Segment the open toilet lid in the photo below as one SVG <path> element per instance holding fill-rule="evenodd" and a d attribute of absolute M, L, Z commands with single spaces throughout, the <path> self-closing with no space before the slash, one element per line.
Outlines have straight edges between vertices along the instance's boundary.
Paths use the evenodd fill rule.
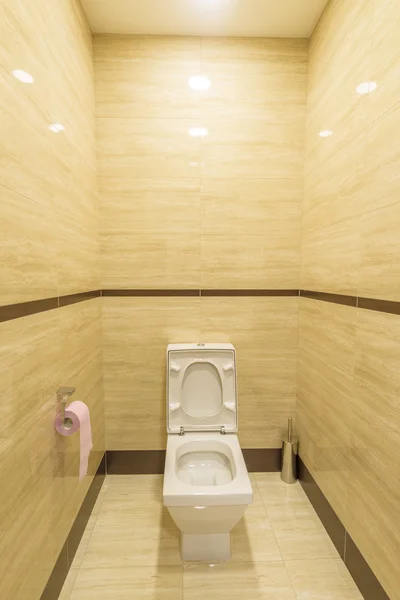
<path fill-rule="evenodd" d="M 186 431 L 218 431 L 223 427 L 226 432 L 236 432 L 238 427 L 237 410 L 237 394 L 235 348 L 230 344 L 169 344 L 167 350 L 167 433 L 179 433 L 182 427 Z"/>

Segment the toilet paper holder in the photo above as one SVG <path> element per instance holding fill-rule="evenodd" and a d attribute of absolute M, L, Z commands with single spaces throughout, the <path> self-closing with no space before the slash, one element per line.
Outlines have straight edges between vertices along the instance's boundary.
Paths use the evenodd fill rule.
<path fill-rule="evenodd" d="M 71 419 L 65 416 L 66 405 L 69 399 L 75 392 L 76 388 L 63 386 L 57 390 L 57 396 L 58 400 L 61 404 L 61 415 L 62 421 L 65 426 L 69 427 L 73 424 Z"/>

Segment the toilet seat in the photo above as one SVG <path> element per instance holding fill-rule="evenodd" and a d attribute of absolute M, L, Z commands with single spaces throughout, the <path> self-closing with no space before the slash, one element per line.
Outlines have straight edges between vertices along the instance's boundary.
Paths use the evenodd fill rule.
<path fill-rule="evenodd" d="M 233 434 L 222 436 L 218 433 L 206 433 L 189 433 L 184 436 L 168 435 L 165 469 L 163 497 L 165 506 L 178 506 L 197 507 L 212 506 L 247 505 L 252 502 L 252 488 L 237 436 Z M 182 481 L 178 474 L 178 467 L 179 459 L 191 452 L 211 452 L 220 453 L 228 460 L 233 477 L 231 481 L 215 485 L 195 485 Z"/>
<path fill-rule="evenodd" d="M 169 344 L 167 350 L 167 433 L 174 433 L 197 431 L 215 431 L 236 432 L 238 428 L 237 411 L 237 397 L 235 351 L 234 347 L 230 344 Z"/>

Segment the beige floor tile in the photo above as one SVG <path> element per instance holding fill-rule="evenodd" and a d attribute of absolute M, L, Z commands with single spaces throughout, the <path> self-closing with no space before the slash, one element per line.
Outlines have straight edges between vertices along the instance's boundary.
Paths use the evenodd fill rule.
<path fill-rule="evenodd" d="M 285 565 L 289 573 L 298 600 L 362 600 L 362 597 L 350 575 L 341 559 L 321 559 L 317 560 L 305 560 L 285 561 Z"/>
<path fill-rule="evenodd" d="M 277 539 L 280 539 L 292 536 L 293 532 L 299 532 L 312 534 L 321 532 L 325 533 L 325 530 L 318 516 L 309 501 L 301 499 L 302 500 L 294 500 L 284 505 L 272 505 L 268 506 L 268 515 L 272 529 Z"/>
<path fill-rule="evenodd" d="M 107 486 L 104 490 L 104 484 L 103 484 L 90 517 L 87 524 L 79 545 L 70 568 L 74 570 L 79 569 L 82 564 L 85 554 L 93 532 L 101 509 L 105 498 Z"/>
<path fill-rule="evenodd" d="M 93 528 L 89 528 L 87 527 L 84 532 L 76 552 L 73 561 L 70 568 L 76 571 L 81 567 L 85 554 L 93 532 Z"/>
<path fill-rule="evenodd" d="M 147 523 L 141 524 L 139 519 L 133 522 L 118 518 L 115 522 L 108 522 L 103 525 L 101 519 L 97 522 L 85 554 L 82 565 L 83 569 L 90 568 L 150 566 L 159 565 L 176 565 L 181 563 L 179 549 L 179 530 L 162 529 L 155 523 L 153 527 L 149 527 Z"/>
<path fill-rule="evenodd" d="M 176 566 L 168 567 L 158 565 L 151 567 L 121 568 L 80 570 L 71 595 L 68 600 L 127 600 L 147 598 L 154 600 L 182 600 L 182 566 Z"/>
<path fill-rule="evenodd" d="M 338 553 L 306 496 L 299 483 L 288 485 L 281 481 L 279 473 L 262 473 L 255 475 L 255 480 L 267 513 L 281 555 L 284 560 L 323 558 L 338 558 Z"/>
<path fill-rule="evenodd" d="M 230 563 L 210 565 L 202 564 L 185 564 L 183 571 L 183 600 L 202 600 L 206 598 L 213 600 L 295 600 L 295 595 L 287 572 L 282 561 L 277 562 L 255 563 L 246 563 L 240 564 Z"/>
<path fill-rule="evenodd" d="M 306 497 L 299 483 L 289 485 L 284 483 L 281 479 L 279 473 L 255 473 L 255 478 L 256 484 L 261 496 L 264 505 L 268 513 L 269 507 L 280 506 L 284 506 L 288 505 L 294 501 L 299 501 L 303 500 L 308 502 Z"/>
<path fill-rule="evenodd" d="M 276 540 L 267 517 L 260 519 L 252 519 L 245 516 L 232 531 L 231 536 L 231 562 L 264 562 L 281 560 L 281 554 Z"/>
<path fill-rule="evenodd" d="M 212 600 L 222 600 L 237 596 L 244 600 L 360 600 L 351 578 L 336 552 L 318 517 L 298 483 L 290 486 L 282 482 L 278 473 L 256 473 L 250 475 L 253 488 L 253 502 L 231 534 L 232 557 L 230 561 L 217 563 L 213 567 L 206 563 L 183 563 L 183 600 L 196 600 L 207 596 Z M 134 597 L 165 599 L 182 597 L 182 567 L 179 549 L 179 532 L 169 514 L 162 504 L 163 477 L 159 475 L 107 476 L 73 564 L 74 570 L 65 584 L 61 600 L 90 600 L 95 597 L 104 600 L 123 600 Z M 287 562 L 292 581 L 290 582 L 283 560 Z"/>
<path fill-rule="evenodd" d="M 281 555 L 259 492 L 255 483 L 254 478 L 251 477 L 253 490 L 253 502 L 246 510 L 243 517 L 231 532 L 231 562 L 256 562 L 277 561 L 281 561 Z"/>
<path fill-rule="evenodd" d="M 118 502 L 112 499 L 105 499 L 100 513 L 97 522 L 99 528 L 106 527 L 114 527 L 121 530 L 125 527 L 128 529 L 145 529 L 148 531 L 153 530 L 157 532 L 164 529 L 173 531 L 176 527 L 168 510 L 160 504 L 144 504 L 132 503 L 127 499 Z"/>
<path fill-rule="evenodd" d="M 303 530 L 292 530 L 291 534 L 286 537 L 281 538 L 277 538 L 277 543 L 283 559 L 285 560 L 308 559 L 338 559 L 339 555 L 335 547 L 326 532 L 309 533 Z"/>

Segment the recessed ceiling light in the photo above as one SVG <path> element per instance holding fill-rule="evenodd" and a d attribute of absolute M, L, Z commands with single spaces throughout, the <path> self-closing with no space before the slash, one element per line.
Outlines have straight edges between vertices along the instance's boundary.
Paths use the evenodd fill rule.
<path fill-rule="evenodd" d="M 59 133 L 65 131 L 65 127 L 62 124 L 58 123 L 54 123 L 49 126 L 49 129 L 55 133 Z"/>
<path fill-rule="evenodd" d="M 189 79 L 189 87 L 194 90 L 199 91 L 204 91 L 210 88 L 211 84 L 211 80 L 204 76 L 194 76 Z"/>
<path fill-rule="evenodd" d="M 17 70 L 12 71 L 12 76 L 13 74 L 14 78 L 24 83 L 31 84 L 34 80 L 32 76 L 28 73 L 22 70 L 17 69 Z"/>
<path fill-rule="evenodd" d="M 329 137 L 333 135 L 333 131 L 329 130 L 324 130 L 319 132 L 319 136 L 323 138 Z"/>
<path fill-rule="evenodd" d="M 372 81 L 367 81 L 369 82 L 363 82 L 358 85 L 356 89 L 357 94 L 362 95 L 364 95 L 372 92 L 376 90 L 377 86 L 376 82 Z"/>
<path fill-rule="evenodd" d="M 198 127 L 193 127 L 188 130 L 189 135 L 193 137 L 204 137 L 208 135 L 208 131 L 206 128 Z"/>

